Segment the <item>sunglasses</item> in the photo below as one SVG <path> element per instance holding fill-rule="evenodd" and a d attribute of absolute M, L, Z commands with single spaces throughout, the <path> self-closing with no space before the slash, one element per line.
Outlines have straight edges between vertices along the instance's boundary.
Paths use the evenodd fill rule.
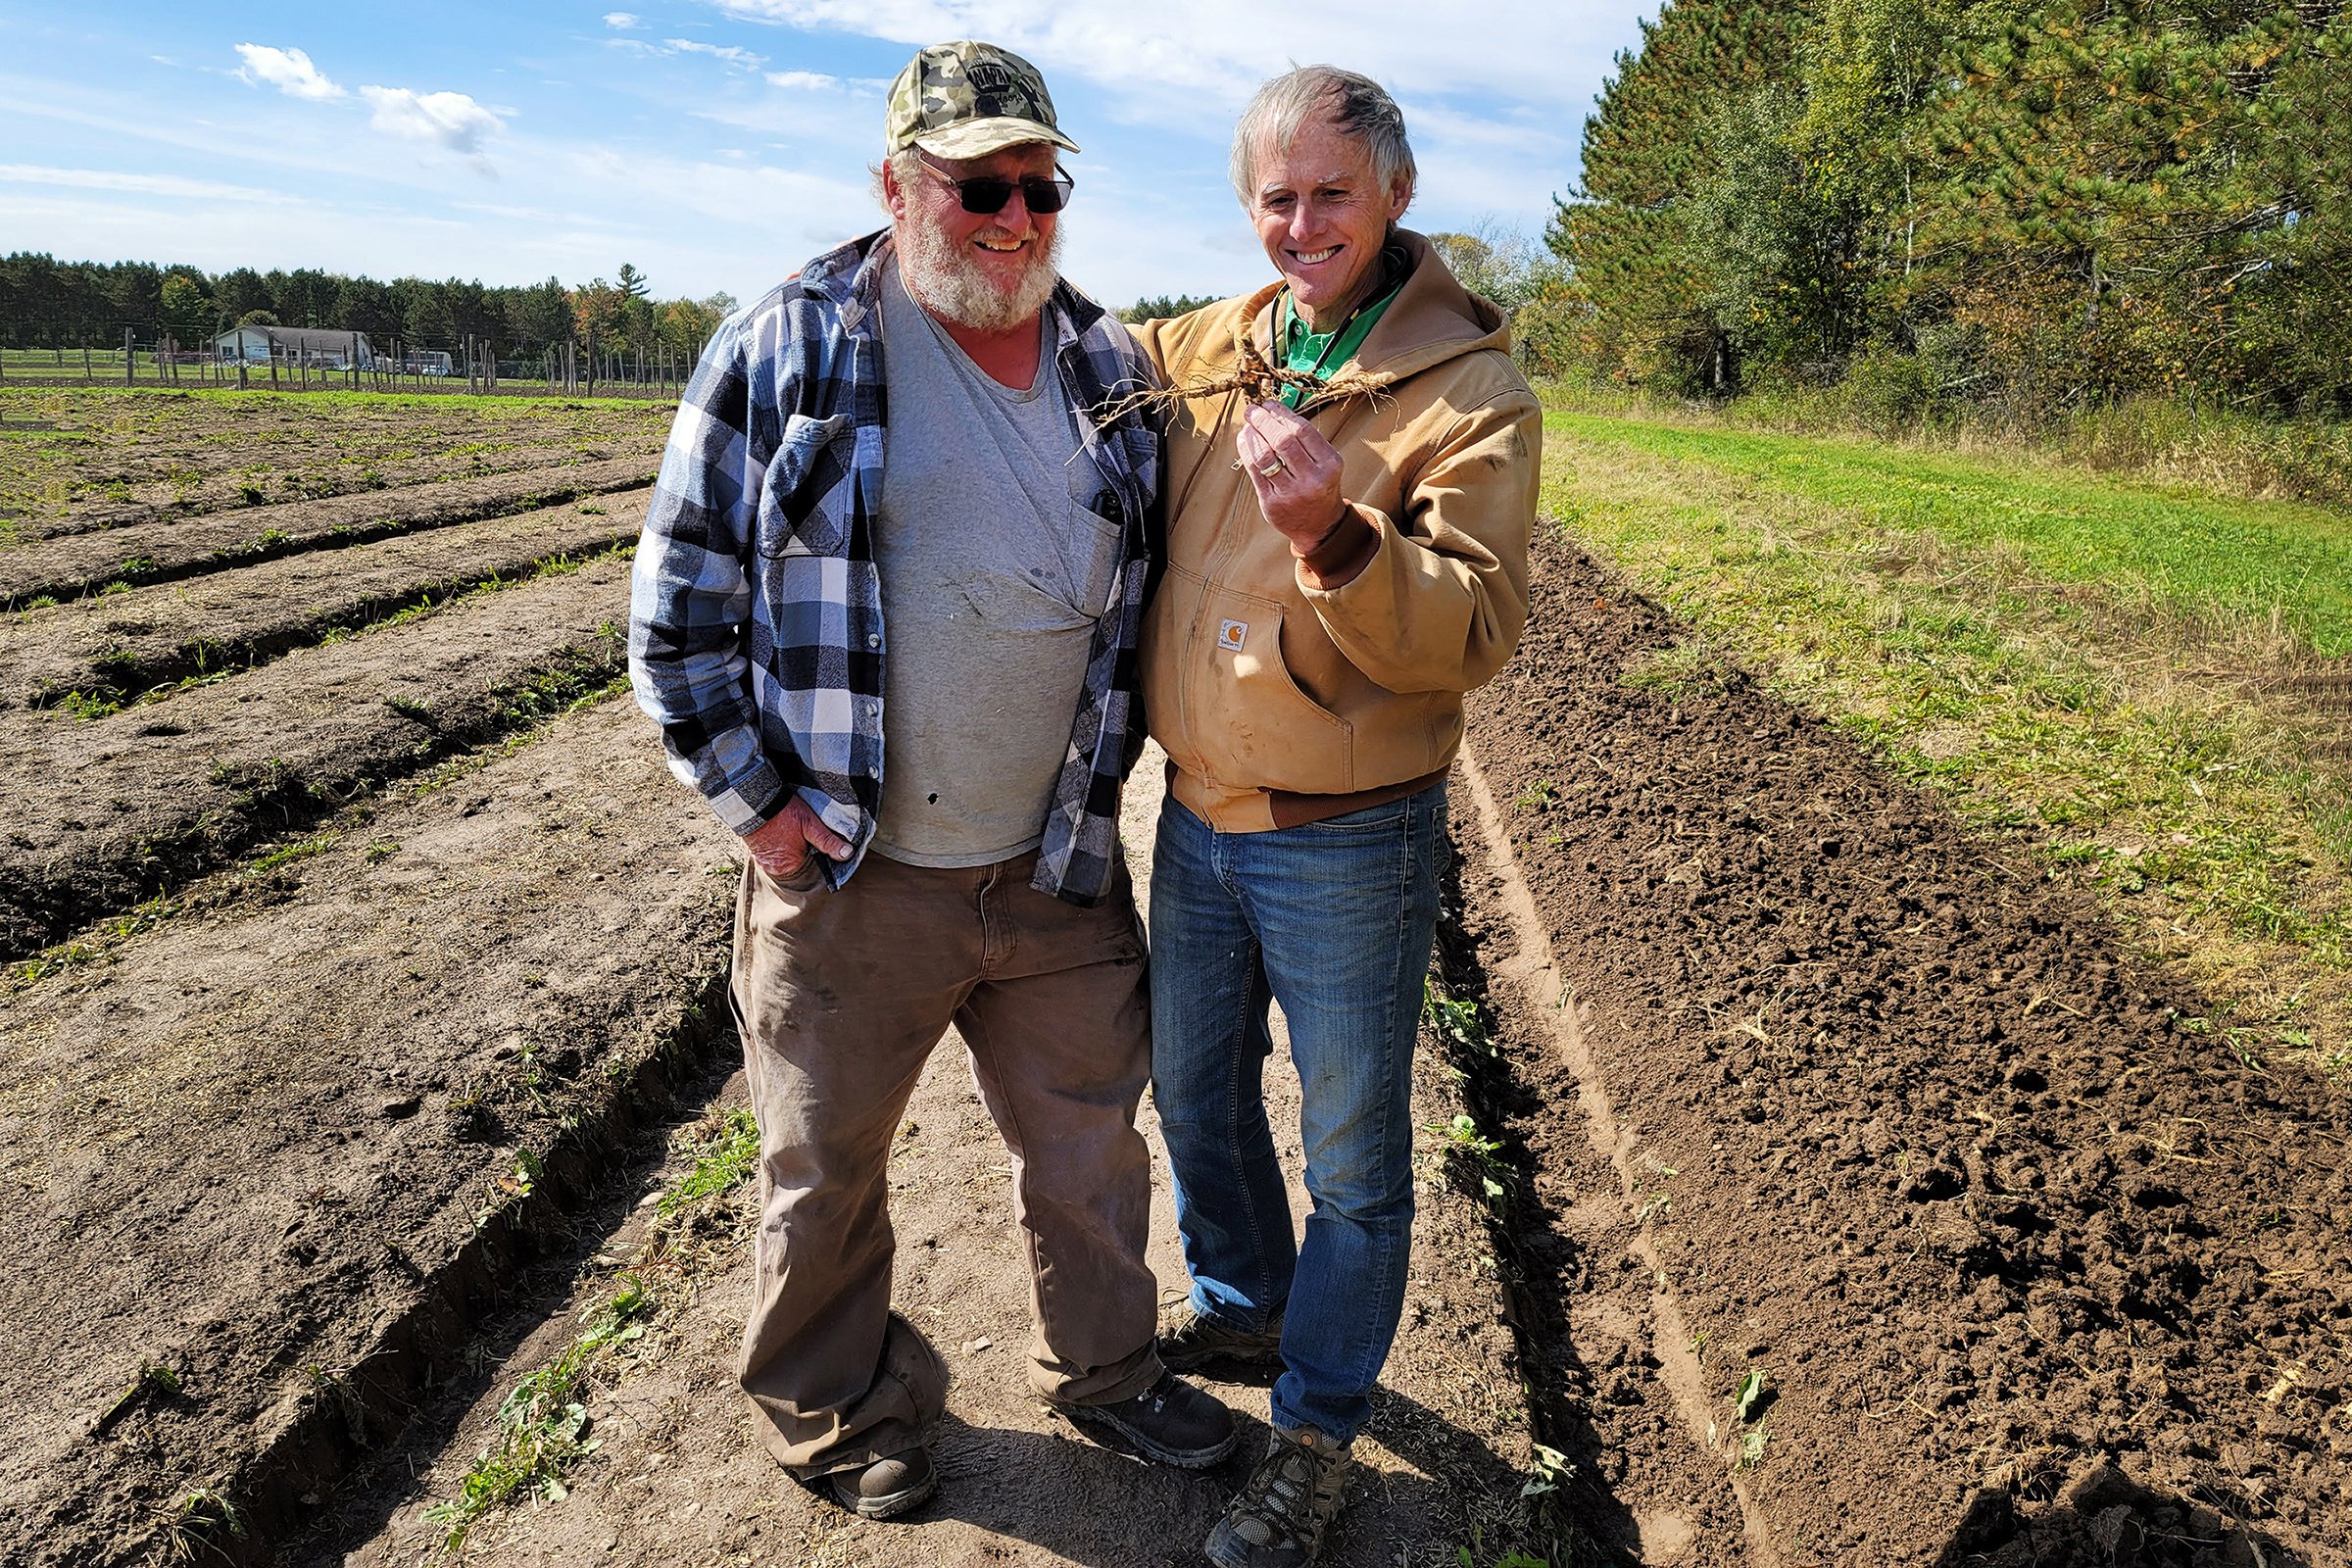
<path fill-rule="evenodd" d="M 995 215 L 1006 207 L 1016 187 L 1021 192 L 1026 209 L 1033 215 L 1054 215 L 1065 207 L 1074 188 L 1074 180 L 1056 164 L 1057 178 L 1030 175 L 1016 181 L 990 174 L 958 179 L 936 167 L 918 149 L 918 159 L 929 172 L 957 191 L 962 211 L 977 215 Z"/>

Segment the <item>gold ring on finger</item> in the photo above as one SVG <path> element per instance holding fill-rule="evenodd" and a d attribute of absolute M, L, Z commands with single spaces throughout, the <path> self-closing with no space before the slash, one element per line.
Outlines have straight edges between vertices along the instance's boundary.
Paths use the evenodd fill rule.
<path fill-rule="evenodd" d="M 1271 477 L 1283 471 L 1287 466 L 1278 456 L 1271 459 L 1267 465 L 1255 470 L 1262 476 Z"/>

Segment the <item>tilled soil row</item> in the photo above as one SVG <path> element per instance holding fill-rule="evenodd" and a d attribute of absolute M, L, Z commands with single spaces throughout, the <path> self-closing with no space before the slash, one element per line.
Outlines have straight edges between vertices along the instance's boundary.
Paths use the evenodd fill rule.
<path fill-rule="evenodd" d="M 16 610 L 39 599 L 72 600 L 113 587 L 172 582 L 311 551 L 347 548 L 391 536 L 484 519 L 647 486 L 659 467 L 656 457 L 632 456 L 277 505 L 199 517 L 172 516 L 107 530 L 28 543 L 0 555 L 0 610 Z"/>
<path fill-rule="evenodd" d="M 1501 1238 L 1517 1334 L 1534 1398 L 1533 1437 L 1563 1456 L 1544 1512 L 1556 1538 L 1556 1568 L 1589 1568 L 1607 1562 L 1766 1564 L 1776 1559 L 1749 1532 L 1748 1506 L 1707 1438 L 1705 1413 L 1692 1420 L 1690 1335 L 1659 1289 L 1657 1249 L 1643 1210 L 1655 1165 L 1615 1138 L 1616 1113 L 1586 1054 L 1562 1057 L 1574 1085 L 1552 1084 L 1562 1098 L 1545 1100 L 1513 1071 L 1513 1059 L 1554 1039 L 1568 1014 L 1557 1003 L 1566 986 L 1509 852 L 1503 821 L 1472 756 L 1466 756 L 1453 780 L 1456 887 L 1447 899 L 1449 918 L 1441 932 L 1440 963 L 1452 993 L 1478 1005 L 1492 1038 L 1509 1049 L 1463 1054 L 1466 1096 L 1480 1124 L 1500 1131 Z M 1533 1121 L 1561 1131 L 1538 1161 L 1520 1132 Z"/>
<path fill-rule="evenodd" d="M 637 490 L 588 502 L 446 525 L 331 552 L 311 552 L 250 567 L 27 611 L 0 623 L 0 708 L 52 706 L 71 696 L 115 705 L 173 682 L 253 664 L 409 609 L 438 603 L 481 584 L 528 576 L 549 563 L 570 562 L 635 539 L 651 493 Z"/>
<path fill-rule="evenodd" d="M 177 407 L 161 433 L 144 439 L 117 430 L 104 417 L 84 428 L 93 448 L 74 475 L 63 514 L 24 518 L 24 538 L 51 538 L 280 504 L 464 479 L 550 470 L 625 454 L 656 462 L 667 427 L 662 411 L 452 403 L 446 413 L 394 406 L 377 413 L 270 398 L 216 400 L 199 409 L 196 399 L 140 394 Z"/>
<path fill-rule="evenodd" d="M 2243 1063 L 2196 1023 L 2208 1009 L 2164 972 L 2138 960 L 2093 905 L 1973 842 L 1936 803 L 1891 780 L 1845 741 L 1727 670 L 1677 685 L 1624 679 L 1683 632 L 1570 547 L 1540 551 L 1534 620 L 1517 660 L 1475 703 L 1472 731 L 1554 954 L 1576 989 L 1572 1019 L 1617 1123 L 1608 1163 L 1649 1176 L 1637 1195 L 1596 1173 L 1594 1141 L 1559 1108 L 1581 1093 L 1556 1030 L 1514 1026 L 1504 1053 L 1518 1112 L 1508 1125 L 1538 1173 L 1525 1251 L 1563 1282 L 1615 1278 L 1628 1206 L 1655 1259 L 1652 1344 L 1609 1349 L 1606 1302 L 1566 1301 L 1563 1330 L 1529 1357 L 1550 1431 L 1593 1430 L 1595 1451 L 1629 1442 L 1634 1489 L 1686 1468 L 1667 1442 L 1644 1446 L 1616 1413 L 1658 1405 L 1644 1385 L 1691 1377 L 1679 1405 L 1706 1411 L 1712 1461 L 1750 1502 L 1762 1530 L 1737 1537 L 1716 1494 L 1681 1560 L 1857 1564 L 1948 1561 L 2331 1562 L 2352 1531 L 2341 1467 L 2352 1457 L 2352 1243 L 2341 1230 L 2352 1114 L 2326 1083 Z"/>
<path fill-rule="evenodd" d="M 0 712 L 0 797 L 10 802 L 5 842 L 0 842 L 0 957 L 19 957 L 226 863 L 266 838 L 302 829 L 381 785 L 522 727 L 617 678 L 625 662 L 626 560 L 599 556 L 577 570 L 472 597 L 412 622 L 296 652 L 252 671 L 84 722 L 56 711 Z"/>
<path fill-rule="evenodd" d="M 259 1562 L 315 1515 L 319 1495 L 363 1448 L 388 1442 L 458 1364 L 470 1333 L 633 1124 L 663 1111 L 665 1086 L 694 1075 L 724 1029 L 723 972 L 733 842 L 669 781 L 645 720 L 621 700 L 558 721 L 530 745 L 442 789 L 402 801 L 317 857 L 224 886 L 97 966 L 72 968 L 0 998 L 0 1165 L 18 1200 L 0 1207 L 0 1310 L 12 1328 L 0 1385 L 13 1435 L 0 1456 L 1 1561 L 85 1568 L 184 1557 Z"/>

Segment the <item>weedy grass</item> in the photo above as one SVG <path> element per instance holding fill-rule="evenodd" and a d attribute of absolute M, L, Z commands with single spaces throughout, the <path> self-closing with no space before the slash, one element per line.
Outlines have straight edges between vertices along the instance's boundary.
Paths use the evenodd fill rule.
<path fill-rule="evenodd" d="M 656 1209 L 662 1218 L 670 1218 L 689 1206 L 747 1182 L 757 1167 L 760 1144 L 756 1119 L 747 1107 L 733 1107 L 722 1113 L 691 1146 L 695 1163 L 684 1178 L 662 1196 Z"/>
<path fill-rule="evenodd" d="M 2339 669 L 2352 651 L 2352 515 L 2314 507 L 2209 498 L 2022 464 L 2006 466 L 1852 441 L 1552 414 L 1544 503 L 1562 530 L 1691 624 L 1693 638 L 1626 671 L 1625 681 L 1668 694 L 1742 666 L 1777 695 L 1832 720 L 1985 833 L 2025 844 L 2048 875 L 2093 888 L 2146 952 L 2180 960 L 2256 1065 L 2277 1057 L 2332 1071 L 2352 1051 L 2352 757 L 2342 745 L 2349 713 L 2313 672 Z"/>
<path fill-rule="evenodd" d="M 181 1495 L 165 1513 L 164 1550 L 167 1560 L 176 1563 L 197 1561 L 203 1556 L 227 1554 L 220 1544 L 220 1538 L 242 1539 L 247 1534 L 240 1511 L 223 1495 L 212 1487 L 198 1487 Z"/>
<path fill-rule="evenodd" d="M 496 1441 L 480 1452 L 461 1483 L 457 1497 L 427 1508 L 424 1519 L 444 1528 L 443 1549 L 457 1551 L 481 1516 L 520 1495 L 560 1502 L 567 1494 L 564 1473 L 598 1446 L 600 1440 L 587 1436 L 589 1421 L 584 1403 L 591 1366 L 604 1356 L 643 1339 L 654 1302 L 643 1281 L 628 1273 L 612 1293 L 582 1315 L 579 1332 L 553 1361 L 522 1378 L 498 1407 Z"/>
<path fill-rule="evenodd" d="M 757 1164 L 758 1133 L 750 1110 L 736 1106 L 705 1117 L 672 1137 L 673 1154 L 687 1163 L 685 1174 L 662 1194 L 646 1240 L 633 1263 L 617 1267 L 613 1287 L 579 1315 L 577 1333 L 550 1361 L 521 1378 L 498 1407 L 494 1439 L 471 1463 L 453 1496 L 427 1509 L 426 1520 L 443 1528 L 442 1546 L 453 1554 L 464 1547 L 468 1533 L 489 1513 L 523 1499 L 560 1500 L 566 1494 L 568 1474 L 599 1448 L 587 1407 L 595 1389 L 618 1377 L 622 1364 L 689 1304 L 700 1282 L 721 1270 L 747 1242 L 754 1219 L 742 1198 Z"/>

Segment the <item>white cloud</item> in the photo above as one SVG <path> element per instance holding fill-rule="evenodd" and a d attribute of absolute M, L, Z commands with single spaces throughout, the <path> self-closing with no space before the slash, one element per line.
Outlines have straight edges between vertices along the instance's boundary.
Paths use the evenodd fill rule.
<path fill-rule="evenodd" d="M 505 129 L 499 115 L 463 92 L 444 91 L 421 94 L 407 88 L 365 86 L 360 91 L 374 110 L 371 122 L 376 130 L 409 139 L 431 141 L 456 152 L 478 156 L 484 139 Z"/>
<path fill-rule="evenodd" d="M 282 192 L 179 176 L 0 163 L 0 183 L 52 185 L 80 190 L 99 190 L 192 201 L 230 201 L 285 205 L 296 199 Z"/>
<path fill-rule="evenodd" d="M 1463 92 L 1558 104 L 1564 82 L 1597 81 L 1626 29 L 1624 0 L 1498 0 L 1459 7 L 1439 24 L 1427 0 L 1294 0 L 1275 8 L 1250 0 L 1159 0 L 1154 5 L 1072 5 L 1066 0 L 711 0 L 722 11 L 741 18 L 885 39 L 914 48 L 943 38 L 979 37 L 1015 49 L 1049 74 L 1073 73 L 1162 119 L 1198 111 L 1202 94 L 1224 109 L 1236 107 L 1255 84 L 1287 63 L 1327 62 L 1364 73 L 1401 92 Z M 1582 119 L 1581 98 L 1570 111 Z"/>
<path fill-rule="evenodd" d="M 644 24 L 639 17 L 631 13 L 615 11 L 605 14 L 603 18 L 604 24 L 610 28 L 625 30 L 639 27 Z"/>
<path fill-rule="evenodd" d="M 326 100 L 345 96 L 345 89 L 320 74 L 305 51 L 298 48 L 285 49 L 242 42 L 235 46 L 244 63 L 238 74 L 250 83 L 274 85 L 290 96 L 313 100 Z"/>
<path fill-rule="evenodd" d="M 771 85 L 787 90 L 831 91 L 840 89 L 844 83 L 840 77 L 819 73 L 800 71 L 767 73 L 764 79 Z"/>
<path fill-rule="evenodd" d="M 737 69 L 749 71 L 757 70 L 764 63 L 762 57 L 736 46 L 725 46 L 679 38 L 663 39 L 663 47 L 666 52 L 699 54 L 716 58 Z"/>

